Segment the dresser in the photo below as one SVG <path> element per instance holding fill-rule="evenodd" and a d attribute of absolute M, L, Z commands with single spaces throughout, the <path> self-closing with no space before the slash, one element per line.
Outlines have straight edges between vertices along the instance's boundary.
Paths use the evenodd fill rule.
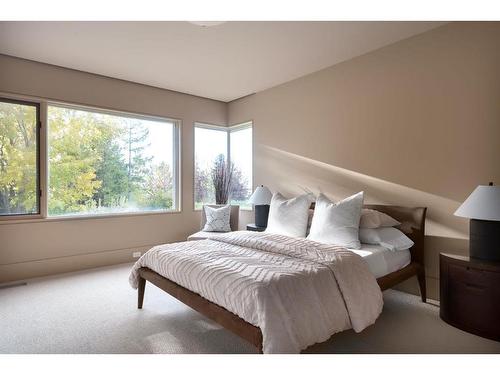
<path fill-rule="evenodd" d="M 440 315 L 441 319 L 459 329 L 493 340 L 500 341 L 500 262 L 491 262 L 469 257 L 440 253 Z"/>

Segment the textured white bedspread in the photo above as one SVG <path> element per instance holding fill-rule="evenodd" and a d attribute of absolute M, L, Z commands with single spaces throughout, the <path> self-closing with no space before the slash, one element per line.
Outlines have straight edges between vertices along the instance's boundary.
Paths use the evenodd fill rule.
<path fill-rule="evenodd" d="M 147 267 L 163 276 L 221 306 L 261 329 L 263 337 L 263 353 L 297 353 L 313 344 L 327 340 L 334 333 L 351 328 L 358 332 L 375 322 L 383 307 L 382 294 L 375 278 L 361 257 L 349 250 L 306 240 L 279 235 L 243 231 L 229 233 L 210 240 L 183 242 L 156 246 L 144 254 L 133 267 L 130 277 L 131 287 L 138 288 L 138 268 Z"/>

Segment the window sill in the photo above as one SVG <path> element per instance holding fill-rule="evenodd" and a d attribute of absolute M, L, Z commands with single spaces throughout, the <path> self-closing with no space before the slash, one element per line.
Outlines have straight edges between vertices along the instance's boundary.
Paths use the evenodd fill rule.
<path fill-rule="evenodd" d="M 245 211 L 252 212 L 253 210 L 253 208 L 242 208 L 240 205 L 240 211 Z M 200 208 L 193 208 L 193 211 L 196 212 L 200 212 L 203 210 Z"/>
<path fill-rule="evenodd" d="M 92 220 L 109 219 L 127 217 L 145 216 L 178 214 L 182 212 L 181 210 L 175 210 L 171 211 L 148 211 L 140 212 L 118 213 L 99 214 L 89 215 L 72 215 L 44 217 L 40 216 L 34 217 L 22 217 L 24 218 L 8 217 L 0 218 L 0 225 L 19 224 L 50 222 L 68 221 L 77 220 Z"/>

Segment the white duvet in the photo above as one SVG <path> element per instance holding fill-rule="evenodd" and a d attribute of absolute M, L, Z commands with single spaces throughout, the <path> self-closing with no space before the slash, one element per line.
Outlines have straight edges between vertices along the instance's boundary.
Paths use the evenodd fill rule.
<path fill-rule="evenodd" d="M 147 267 L 174 282 L 221 306 L 261 329 L 263 337 L 263 353 L 298 353 L 310 345 L 327 340 L 332 334 L 351 328 L 358 332 L 375 322 L 382 310 L 383 303 L 382 294 L 374 276 L 360 256 L 344 248 L 317 243 L 309 240 L 265 233 L 243 231 L 230 233 L 208 240 L 184 242 L 156 246 L 144 254 L 133 267 L 130 277 L 131 287 L 138 288 L 138 268 Z"/>

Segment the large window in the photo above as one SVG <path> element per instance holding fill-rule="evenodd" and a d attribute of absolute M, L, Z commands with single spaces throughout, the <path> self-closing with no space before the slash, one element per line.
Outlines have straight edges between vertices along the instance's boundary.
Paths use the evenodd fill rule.
<path fill-rule="evenodd" d="M 40 117 L 39 104 L 14 100 L 0 99 L 0 216 L 15 215 L 31 215 L 40 213 L 39 160 L 39 129 Z"/>
<path fill-rule="evenodd" d="M 243 208 L 251 208 L 247 201 L 252 192 L 252 123 L 247 123 L 227 128 L 200 124 L 195 124 L 195 170 L 194 181 L 195 209 L 200 209 L 203 204 L 215 203 L 215 195 L 213 179 L 217 166 L 224 162 L 232 171 L 230 199 L 231 203 L 239 205 Z"/>
<path fill-rule="evenodd" d="M 48 105 L 48 180 L 49 194 L 47 203 L 49 216 L 76 215 L 175 210 L 178 206 L 176 186 L 178 166 L 178 131 L 176 122 L 117 113 L 110 113 L 93 110 L 55 105 Z"/>

